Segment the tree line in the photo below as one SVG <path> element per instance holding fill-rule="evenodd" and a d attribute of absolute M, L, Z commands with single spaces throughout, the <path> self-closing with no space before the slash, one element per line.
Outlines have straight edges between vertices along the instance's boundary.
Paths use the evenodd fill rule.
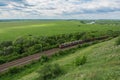
<path fill-rule="evenodd" d="M 46 50 L 58 47 L 61 44 L 67 42 L 69 42 L 77 40 L 82 40 L 80 39 L 84 40 L 86 39 L 98 37 L 107 35 L 111 36 L 115 36 L 120 34 L 120 31 L 116 31 L 108 30 L 110 31 L 102 32 L 93 31 L 91 32 L 80 32 L 76 33 L 64 34 L 49 36 L 34 36 L 30 35 L 19 37 L 16 39 L 12 41 L 4 41 L 0 43 L 0 64 L 16 59 L 21 57 L 26 56 L 37 53 L 37 52 L 41 52 Z"/>

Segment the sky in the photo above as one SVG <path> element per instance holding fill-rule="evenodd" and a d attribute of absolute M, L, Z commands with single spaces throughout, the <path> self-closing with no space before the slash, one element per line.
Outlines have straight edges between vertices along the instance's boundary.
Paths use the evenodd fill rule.
<path fill-rule="evenodd" d="M 0 0 L 0 19 L 120 19 L 120 0 Z"/>

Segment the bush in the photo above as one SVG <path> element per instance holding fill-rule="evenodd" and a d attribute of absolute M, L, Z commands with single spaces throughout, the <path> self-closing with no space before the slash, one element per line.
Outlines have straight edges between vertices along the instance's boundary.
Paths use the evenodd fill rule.
<path fill-rule="evenodd" d="M 13 47 L 11 46 L 7 47 L 4 47 L 4 55 L 12 54 L 13 52 Z"/>
<path fill-rule="evenodd" d="M 4 42 L 0 43 L 0 47 L 7 47 L 12 45 L 12 41 L 2 41 Z"/>
<path fill-rule="evenodd" d="M 68 52 L 64 51 L 59 51 L 58 54 L 60 55 L 64 55 Z"/>
<path fill-rule="evenodd" d="M 42 55 L 40 58 L 40 62 L 43 63 L 48 61 L 49 59 L 46 55 Z"/>
<path fill-rule="evenodd" d="M 43 51 L 42 50 L 42 45 L 40 44 L 35 44 L 35 45 L 26 49 L 25 52 L 29 52 L 27 53 L 32 54 L 39 52 Z"/>
<path fill-rule="evenodd" d="M 19 73 L 23 68 L 21 67 L 12 67 L 14 68 L 10 68 L 8 71 L 8 73 L 13 74 Z"/>
<path fill-rule="evenodd" d="M 91 37 L 90 33 L 85 33 L 82 37 L 83 40 L 86 40 L 91 38 L 92 36 Z"/>
<path fill-rule="evenodd" d="M 81 56 L 83 57 L 77 57 L 75 61 L 75 65 L 77 66 L 85 64 L 87 60 L 86 56 Z"/>
<path fill-rule="evenodd" d="M 73 50 L 67 50 L 63 51 L 61 50 L 56 53 L 51 56 L 53 56 L 57 57 L 60 56 L 65 55 L 73 52 L 71 51 Z"/>
<path fill-rule="evenodd" d="M 4 53 L 4 51 L 0 50 L 0 55 L 3 55 Z"/>
<path fill-rule="evenodd" d="M 18 46 L 14 46 L 14 52 L 19 53 L 17 54 L 22 54 L 23 52 L 23 47 L 20 45 L 16 45 Z"/>
<path fill-rule="evenodd" d="M 42 45 L 40 44 L 35 44 L 34 47 L 35 50 L 42 51 Z"/>
<path fill-rule="evenodd" d="M 81 47 L 84 47 L 82 48 L 90 46 L 92 44 L 88 43 L 83 43 L 85 44 L 81 44 Z"/>
<path fill-rule="evenodd" d="M 0 58 L 0 64 L 2 64 L 6 62 L 7 61 L 3 58 Z"/>
<path fill-rule="evenodd" d="M 63 71 L 58 64 L 47 64 L 43 66 L 40 71 L 39 70 L 40 75 L 38 80 L 46 80 L 54 78 L 62 74 L 63 72 Z"/>
<path fill-rule="evenodd" d="M 116 45 L 120 45 L 120 35 L 116 41 Z"/>

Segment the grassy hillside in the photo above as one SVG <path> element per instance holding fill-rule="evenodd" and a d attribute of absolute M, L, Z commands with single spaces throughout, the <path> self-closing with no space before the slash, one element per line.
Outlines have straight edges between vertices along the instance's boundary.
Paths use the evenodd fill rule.
<path fill-rule="evenodd" d="M 38 21 L 40 20 L 36 21 L 37 20 L 33 21 L 16 21 L 0 22 L 0 41 L 7 40 L 13 40 L 18 37 L 20 36 L 27 35 L 33 35 L 48 36 L 60 34 L 70 33 L 88 31 L 102 31 L 104 32 L 108 30 L 112 30 L 115 31 L 115 30 L 119 31 L 120 29 L 119 24 L 115 25 L 103 24 L 84 24 L 80 22 L 82 21 L 66 20 L 60 20 L 54 21 L 56 20 L 49 21 L 51 20 L 45 21 Z"/>
<path fill-rule="evenodd" d="M 67 80 L 120 80 L 120 73 L 119 75 L 120 71 L 120 46 L 115 46 L 114 44 L 115 40 L 109 40 L 111 41 L 104 42 L 87 48 L 81 51 L 76 52 L 77 55 L 73 54 L 75 55 L 70 59 L 66 58 L 66 61 L 70 61 L 72 59 L 76 56 L 79 55 L 79 56 L 83 55 L 87 55 L 87 63 L 85 65 L 74 68 L 68 71 L 68 73 L 55 79 L 56 80 L 64 80 L 62 79 Z M 64 62 L 65 64 L 65 59 Z M 67 65 L 67 62 L 66 63 Z"/>
<path fill-rule="evenodd" d="M 119 75 L 120 71 L 120 46 L 116 46 L 115 43 L 116 39 L 114 39 L 104 42 L 93 45 L 86 48 L 81 49 L 76 51 L 75 53 L 64 56 L 56 60 L 54 60 L 47 63 L 57 63 L 64 69 L 65 73 L 63 75 L 59 76 L 53 80 L 118 80 L 120 79 Z M 25 69 L 22 73 L 18 73 L 14 75 L 10 75 L 4 76 L 0 79 L 5 80 L 37 80 L 40 74 L 37 71 L 42 67 L 41 65 L 37 63 L 36 65 L 31 67 L 26 70 Z M 87 61 L 84 65 L 80 66 L 75 66 L 74 63 L 75 59 L 79 56 L 83 56 L 83 55 L 87 56 Z"/>
<path fill-rule="evenodd" d="M 65 68 L 67 73 L 66 74 L 55 79 L 56 80 L 85 80 L 83 79 L 88 80 L 118 80 L 120 79 L 119 75 L 120 71 L 120 46 L 115 46 L 114 44 L 115 40 L 116 39 L 112 40 L 98 44 L 94 45 L 84 49 L 76 51 L 76 52 L 70 55 L 64 57 L 58 60 L 51 62 L 54 63 L 58 63 L 63 67 Z M 86 55 L 87 57 L 87 62 L 86 64 L 82 66 L 76 67 L 73 66 L 73 61 L 74 61 L 76 57 L 81 56 L 83 55 Z M 30 74 L 25 76 L 19 80 L 35 80 L 35 79 L 38 75 L 38 74 L 34 72 Z"/>

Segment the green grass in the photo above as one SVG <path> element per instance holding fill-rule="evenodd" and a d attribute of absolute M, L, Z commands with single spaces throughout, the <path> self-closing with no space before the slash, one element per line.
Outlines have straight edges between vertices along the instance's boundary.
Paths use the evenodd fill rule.
<path fill-rule="evenodd" d="M 88 31 L 86 32 L 91 31 L 100 31 L 104 32 L 108 30 L 119 31 L 120 31 L 120 29 L 119 25 L 114 25 L 98 24 L 91 24 L 93 25 L 87 24 L 83 24 L 79 22 L 81 21 L 76 21 L 72 20 L 74 21 L 61 20 L 55 21 L 56 20 L 49 21 L 51 20 L 45 21 L 41 21 L 37 20 L 39 21 L 18 21 L 4 22 L 0 22 L 0 41 L 7 40 L 13 40 L 20 36 L 29 35 L 29 34 L 34 35 L 44 36 L 48 36 L 60 34 L 71 33 L 79 32 Z M 79 25 L 81 26 L 78 26 Z"/>
<path fill-rule="evenodd" d="M 116 39 L 114 39 L 104 42 L 93 45 L 86 48 L 81 49 L 76 51 L 75 53 L 67 55 L 67 56 L 60 57 L 59 59 L 48 62 L 49 63 L 56 63 L 60 65 L 65 71 L 65 74 L 54 79 L 55 80 L 119 80 L 120 78 L 120 60 L 120 46 L 115 45 L 115 43 Z M 42 66 L 39 64 L 37 64 L 33 67 L 31 67 L 21 73 L 16 74 L 11 76 L 7 76 L 0 78 L 3 80 L 35 80 L 39 77 L 39 74 L 37 72 Z M 80 66 L 76 66 L 75 67 L 74 62 L 78 56 L 83 56 L 84 54 L 87 58 L 87 62 L 84 65 Z"/>
<path fill-rule="evenodd" d="M 87 48 L 85 52 L 78 52 L 82 54 L 80 55 L 87 55 L 87 63 L 85 65 L 72 69 L 74 70 L 69 70 L 68 73 L 54 80 L 63 80 L 61 79 L 68 80 L 118 80 L 120 79 L 119 75 L 120 71 L 120 54 L 119 56 L 120 50 L 120 46 L 116 46 L 114 45 L 115 43 L 113 42 L 116 42 L 112 40 L 110 41 L 99 44 L 96 45 L 91 47 Z M 69 61 L 68 59 L 67 61 Z"/>
<path fill-rule="evenodd" d="M 61 79 L 68 80 L 74 80 L 72 79 L 77 80 L 118 80 L 120 79 L 119 75 L 120 71 L 120 55 L 119 57 L 120 50 L 120 46 L 115 46 L 114 43 L 115 45 L 115 40 L 111 40 L 111 41 L 100 43 L 102 44 L 99 44 L 89 47 L 82 51 L 76 53 L 80 54 L 81 52 L 81 55 L 87 55 L 87 63 L 85 65 L 78 67 L 74 68 L 73 70 L 69 70 L 69 72 L 67 74 L 60 77 L 54 80 L 63 80 Z M 67 61 L 69 61 L 68 59 Z"/>
<path fill-rule="evenodd" d="M 54 63 L 58 63 L 65 68 L 67 73 L 66 74 L 55 79 L 56 80 L 85 80 L 83 79 L 92 80 L 118 80 L 120 79 L 119 75 L 120 71 L 120 54 L 119 56 L 120 50 L 120 46 L 115 46 L 114 43 L 115 45 L 115 40 L 116 39 L 112 40 L 98 44 L 91 46 L 82 50 L 79 50 L 75 53 L 62 58 L 58 60 L 51 62 Z M 74 61 L 76 57 L 81 56 L 83 55 L 86 55 L 87 57 L 87 63 L 85 65 L 77 67 L 74 67 L 73 62 Z M 27 75 L 20 79 L 21 80 L 26 80 L 30 79 L 31 80 L 35 80 L 38 75 L 36 75 L 38 74 L 34 72 Z M 26 77 L 30 77 L 31 78 L 26 78 Z M 31 76 L 32 75 L 34 76 Z"/>

